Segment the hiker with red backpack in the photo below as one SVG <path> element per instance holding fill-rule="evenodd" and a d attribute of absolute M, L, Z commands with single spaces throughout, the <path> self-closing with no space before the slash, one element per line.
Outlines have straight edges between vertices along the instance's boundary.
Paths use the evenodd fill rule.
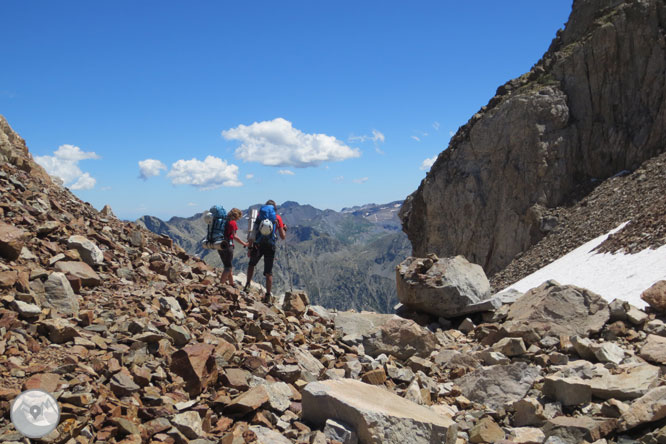
<path fill-rule="evenodd" d="M 238 241 L 243 247 L 248 247 L 248 243 L 245 242 L 236 235 L 238 228 L 236 221 L 242 217 L 241 211 L 237 208 L 232 208 L 227 215 L 227 221 L 224 230 L 224 235 L 221 249 L 218 252 L 224 266 L 223 274 L 221 279 L 222 283 L 228 283 L 230 286 L 235 287 L 232 271 L 232 263 L 234 251 L 234 241 Z"/>
<path fill-rule="evenodd" d="M 251 240 L 248 254 L 250 258 L 247 274 L 247 281 L 243 291 L 248 292 L 255 268 L 261 258 L 264 257 L 264 274 L 266 281 L 266 293 L 263 299 L 264 302 L 270 302 L 272 297 L 272 271 L 276 250 L 277 239 L 278 235 L 283 241 L 286 237 L 286 226 L 283 222 L 281 217 L 276 213 L 277 207 L 276 203 L 272 200 L 268 200 L 259 210 L 254 229 L 254 240 Z"/>

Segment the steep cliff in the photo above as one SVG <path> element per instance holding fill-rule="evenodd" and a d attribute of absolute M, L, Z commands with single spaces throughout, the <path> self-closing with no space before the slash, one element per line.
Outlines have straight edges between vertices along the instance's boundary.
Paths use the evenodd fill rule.
<path fill-rule="evenodd" d="M 666 5 L 660 0 L 629 1 L 576 0 L 565 29 L 559 32 L 545 55 L 528 73 L 501 86 L 494 97 L 458 131 L 415 192 L 407 198 L 400 212 L 404 230 L 412 243 L 414 254 L 420 256 L 433 252 L 442 255 L 461 254 L 484 267 L 487 273 L 494 273 L 509 263 L 513 257 L 541 239 L 553 226 L 547 209 L 563 204 L 575 190 L 595 179 L 607 178 L 623 170 L 633 170 L 642 162 L 663 151 L 666 146 Z"/>
<path fill-rule="evenodd" d="M 0 115 L 0 163 L 9 163 L 15 165 L 20 169 L 28 173 L 34 178 L 50 183 L 51 181 L 50 177 L 42 167 L 35 163 L 27 147 L 25 142 L 9 125 L 4 116 Z"/>

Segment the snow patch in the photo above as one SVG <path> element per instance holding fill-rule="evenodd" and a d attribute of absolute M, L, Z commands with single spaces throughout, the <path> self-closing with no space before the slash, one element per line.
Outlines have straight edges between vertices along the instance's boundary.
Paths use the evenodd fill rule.
<path fill-rule="evenodd" d="M 588 289 L 598 294 L 609 302 L 617 298 L 626 301 L 639 308 L 643 308 L 647 305 L 640 297 L 641 293 L 658 281 L 666 279 L 666 245 L 656 249 L 646 249 L 634 254 L 612 253 L 597 253 L 592 251 L 609 237 L 608 236 L 622 229 L 627 221 L 604 235 L 600 236 L 586 243 L 541 269 L 506 288 L 502 292 L 513 289 L 523 293 L 540 285 L 547 280 L 552 279 L 564 285 L 574 285 Z"/>

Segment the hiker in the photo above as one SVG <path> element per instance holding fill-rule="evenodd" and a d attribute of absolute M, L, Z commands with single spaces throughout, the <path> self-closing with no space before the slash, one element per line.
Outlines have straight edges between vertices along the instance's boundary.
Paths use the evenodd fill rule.
<path fill-rule="evenodd" d="M 250 259 L 247 272 L 247 281 L 243 291 L 248 292 L 253 275 L 255 267 L 261 258 L 264 257 L 264 274 L 266 281 L 266 293 L 263 299 L 264 302 L 270 302 L 272 297 L 272 272 L 276 250 L 277 233 L 283 241 L 286 237 L 286 226 L 283 222 L 281 216 L 277 214 L 277 204 L 272 200 L 268 200 L 265 205 L 261 207 L 256 221 L 255 236 L 254 241 L 250 241 L 250 247 L 248 253 Z M 261 234 L 261 225 L 266 220 L 270 220 L 272 224 L 272 231 L 267 234 Z"/>
<path fill-rule="evenodd" d="M 233 208 L 227 215 L 227 221 L 224 232 L 224 242 L 222 248 L 218 252 L 224 266 L 223 274 L 221 279 L 222 283 L 228 283 L 230 286 L 235 287 L 232 273 L 232 263 L 234 251 L 234 241 L 238 241 L 243 247 L 248 247 L 248 243 L 245 242 L 236 235 L 238 228 L 236 221 L 242 217 L 241 211 L 237 208 Z"/>

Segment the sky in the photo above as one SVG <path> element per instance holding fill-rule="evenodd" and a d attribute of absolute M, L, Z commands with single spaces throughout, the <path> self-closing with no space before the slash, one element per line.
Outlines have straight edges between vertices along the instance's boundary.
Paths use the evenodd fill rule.
<path fill-rule="evenodd" d="M 1 35 L 4 65 L 0 72 L 0 112 L 25 141 L 35 159 L 81 199 L 100 209 L 108 203 L 119 218 L 133 220 L 145 214 L 163 218 L 192 216 L 216 204 L 243 209 L 271 198 L 279 203 L 289 200 L 331 209 L 401 200 L 416 190 L 438 154 L 447 147 L 452 134 L 493 97 L 498 86 L 526 72 L 540 59 L 570 14 L 571 0 L 536 2 L 532 0 L 405 1 L 196 1 L 42 1 L 3 0 Z"/>

